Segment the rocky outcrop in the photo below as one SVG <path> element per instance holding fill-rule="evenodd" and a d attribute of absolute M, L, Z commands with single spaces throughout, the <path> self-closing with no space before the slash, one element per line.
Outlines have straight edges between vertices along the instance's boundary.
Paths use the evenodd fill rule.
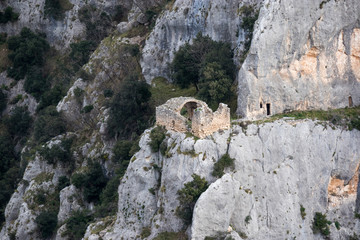
<path fill-rule="evenodd" d="M 251 48 L 247 58 L 239 73 L 239 84 L 238 113 L 244 117 L 252 119 L 292 110 L 320 109 L 337 108 L 360 104 L 360 76 L 359 72 L 360 66 L 359 58 L 360 32 L 359 18 L 360 10 L 360 3 L 355 0 L 351 1 L 323 0 L 309 1 L 294 1 L 265 1 L 260 14 L 253 36 Z"/>
<path fill-rule="evenodd" d="M 199 32 L 212 38 L 213 40 L 220 41 L 230 42 L 235 51 L 235 56 L 243 49 L 243 45 L 245 41 L 245 35 L 244 31 L 240 26 L 242 19 L 240 12 L 240 8 L 246 4 L 260 4 L 263 0 L 248 0 L 244 1 L 232 0 L 228 1 L 216 0 L 194 0 L 177 0 L 159 17 L 154 28 L 146 42 L 142 52 L 142 58 L 141 63 L 143 75 L 149 84 L 154 77 L 162 76 L 169 79 L 169 63 L 174 59 L 174 52 L 178 50 L 180 46 L 192 40 Z"/>
<path fill-rule="evenodd" d="M 101 234 L 102 239 L 113 239 L 123 237 L 127 239 L 134 239 L 146 228 L 151 228 L 150 240 L 160 232 L 177 232 L 183 230 L 183 223 L 174 213 L 179 205 L 177 198 L 177 191 L 182 188 L 184 183 L 192 180 L 191 175 L 195 173 L 207 179 L 211 184 L 207 191 L 202 194 L 195 206 L 192 225 L 188 232 L 192 239 L 203 239 L 207 236 L 222 236 L 231 235 L 235 238 L 246 236 L 250 239 L 277 239 L 281 238 L 312 239 L 319 239 L 321 235 L 314 235 L 311 227 L 315 212 L 323 212 L 331 223 L 331 238 L 336 239 L 345 238 L 359 232 L 359 220 L 354 218 L 355 204 L 360 194 L 357 190 L 358 178 L 360 132 L 356 130 L 348 131 L 323 123 L 306 120 L 282 120 L 260 125 L 252 124 L 246 127 L 233 126 L 231 130 L 215 133 L 210 137 L 196 141 L 180 133 L 168 131 L 166 156 L 156 153 L 152 153 L 149 146 L 149 131 L 145 132 L 140 142 L 141 149 L 133 158 L 119 188 L 119 199 L 117 219 L 110 232 Z M 228 150 L 230 157 L 235 158 L 235 169 L 217 180 L 211 174 L 214 163 Z M 334 177 L 347 187 L 348 191 L 340 190 L 336 193 L 341 200 L 334 205 L 332 187 Z M 302 218 L 299 206 L 304 206 L 306 215 Z M 340 222 L 341 228 L 337 231 L 334 221 Z"/>

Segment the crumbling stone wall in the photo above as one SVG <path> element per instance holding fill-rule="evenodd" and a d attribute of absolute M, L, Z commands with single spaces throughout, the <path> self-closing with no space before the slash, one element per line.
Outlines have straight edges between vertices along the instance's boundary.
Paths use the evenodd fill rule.
<path fill-rule="evenodd" d="M 196 136 L 202 138 L 220 129 L 226 129 L 230 127 L 230 110 L 226 104 L 220 103 L 218 109 L 214 112 L 209 108 L 205 102 L 189 97 L 180 97 L 178 98 L 173 98 L 169 100 L 164 104 L 156 108 L 156 124 L 165 126 L 167 130 L 171 130 L 181 132 L 185 132 L 189 131 Z M 181 115 L 182 108 L 186 109 L 187 114 Z"/>

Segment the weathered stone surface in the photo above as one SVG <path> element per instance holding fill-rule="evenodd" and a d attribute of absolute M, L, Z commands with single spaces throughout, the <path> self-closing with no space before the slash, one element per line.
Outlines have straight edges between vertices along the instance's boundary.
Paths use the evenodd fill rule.
<path fill-rule="evenodd" d="M 60 191 L 60 206 L 58 214 L 58 220 L 59 224 L 62 224 L 70 216 L 73 211 L 76 211 L 82 208 L 81 203 L 82 199 L 81 195 L 79 191 L 74 185 L 69 185 L 71 186 L 66 187 Z"/>
<path fill-rule="evenodd" d="M 268 1 L 264 2 L 253 36 L 252 45 L 247 58 L 239 73 L 239 85 L 238 110 L 239 114 L 250 119 L 260 118 L 267 115 L 267 104 L 269 104 L 269 114 L 273 114 L 291 110 L 321 109 L 336 108 L 349 106 L 350 96 L 354 105 L 360 104 L 360 64 L 359 60 L 360 28 L 358 17 L 360 13 L 360 4 L 357 0 L 347 1 L 329 1 L 313 0 L 299 1 L 294 0 L 288 1 Z"/>
<path fill-rule="evenodd" d="M 245 39 L 245 34 L 240 25 L 242 21 L 242 17 L 238 10 L 245 4 L 259 4 L 264 0 L 247 0 L 243 1 L 233 0 L 228 1 L 218 0 L 177 0 L 168 11 L 167 10 L 158 18 L 154 29 L 147 40 L 143 49 L 141 63 L 143 75 L 149 84 L 154 77 L 162 76 L 169 79 L 169 63 L 174 59 L 174 52 L 178 50 L 180 46 L 192 40 L 199 32 L 212 38 L 213 40 L 220 41 L 230 42 L 236 55 L 242 50 Z"/>
<path fill-rule="evenodd" d="M 189 97 L 179 97 L 177 98 L 173 98 L 169 100 L 163 105 L 156 107 L 156 124 L 163 126 L 168 130 L 171 130 L 181 132 L 186 132 L 188 131 L 198 137 L 203 138 L 211 134 L 216 131 L 230 128 L 230 110 L 226 104 L 220 103 L 218 109 L 214 112 L 209 108 L 205 102 Z M 183 107 L 186 112 L 186 116 L 182 115 Z"/>

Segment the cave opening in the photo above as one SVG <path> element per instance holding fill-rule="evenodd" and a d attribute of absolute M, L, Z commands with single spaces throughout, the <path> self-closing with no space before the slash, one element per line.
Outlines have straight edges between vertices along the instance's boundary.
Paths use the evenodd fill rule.
<path fill-rule="evenodd" d="M 270 107 L 270 103 L 267 103 L 266 105 L 267 115 L 270 115 L 271 113 Z"/>

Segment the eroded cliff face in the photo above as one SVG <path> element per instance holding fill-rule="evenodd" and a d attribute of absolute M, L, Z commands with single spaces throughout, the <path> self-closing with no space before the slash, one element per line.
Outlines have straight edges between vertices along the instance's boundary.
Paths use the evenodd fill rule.
<path fill-rule="evenodd" d="M 195 38 L 199 32 L 210 37 L 216 41 L 220 41 L 229 42 L 235 50 L 235 55 L 240 53 L 243 48 L 245 37 L 244 31 L 240 26 L 242 19 L 240 8 L 245 5 L 254 5 L 256 10 L 263 0 L 249 0 L 243 1 L 233 0 L 227 1 L 215 0 L 217 1 L 201 0 L 176 0 L 169 10 L 164 11 L 157 21 L 154 29 L 151 33 L 145 44 L 142 54 L 141 66 L 143 74 L 149 84 L 153 78 L 161 76 L 170 79 L 169 74 L 169 64 L 174 59 L 174 54 L 181 46 Z"/>
<path fill-rule="evenodd" d="M 247 58 L 239 73 L 238 79 L 239 85 L 238 113 L 244 117 L 251 119 L 264 117 L 268 114 L 273 114 L 291 110 L 321 109 L 336 108 L 359 104 L 360 88 L 359 60 L 360 30 L 359 20 L 360 6 L 359 1 L 318 1 L 265 1 L 261 9 L 259 18 L 255 30 L 251 48 Z"/>
<path fill-rule="evenodd" d="M 192 179 L 191 175 L 195 173 L 207 179 L 211 184 L 198 200 L 195 207 L 192 224 L 186 231 L 192 239 L 203 239 L 207 236 L 225 236 L 229 234 L 237 238 L 246 236 L 250 239 L 280 239 L 284 238 L 309 239 L 321 239 L 321 235 L 314 235 L 311 227 L 315 212 L 324 212 L 330 222 L 331 239 L 340 239 L 360 233 L 359 220 L 354 217 L 355 203 L 360 194 L 357 190 L 360 158 L 360 132 L 356 130 L 349 131 L 322 123 L 306 120 L 283 120 L 259 125 L 252 124 L 244 128 L 233 126 L 231 130 L 219 132 L 205 139 L 196 140 L 184 134 L 168 131 L 166 156 L 156 153 L 152 153 L 149 146 L 149 131 L 145 132 L 140 142 L 141 150 L 133 157 L 119 188 L 119 198 L 117 219 L 114 225 L 96 234 L 90 234 L 91 225 L 87 234 L 96 240 L 100 235 L 103 239 L 136 239 L 146 227 L 151 229 L 151 235 L 146 239 L 151 239 L 161 232 L 176 232 L 184 230 L 183 222 L 174 214 L 179 204 L 176 192 Z M 217 180 L 211 174 L 214 163 L 228 150 L 229 156 L 235 159 L 235 169 Z M 306 215 L 302 218 L 299 206 L 304 206 Z M 335 228 L 335 220 L 341 224 L 340 231 Z"/>
<path fill-rule="evenodd" d="M 89 1 L 85 0 L 69 0 L 67 4 L 68 5 L 63 18 L 59 20 L 53 18 L 45 15 L 45 0 L 14 1 L 8 0 L 0 2 L 0 8 L 4 8 L 7 6 L 11 6 L 15 12 L 20 13 L 19 18 L 16 22 L 4 24 L 1 24 L 1 32 L 5 32 L 9 35 L 14 35 L 19 33 L 23 27 L 27 27 L 35 31 L 39 31 L 45 33 L 50 44 L 60 50 L 63 50 L 68 48 L 72 42 L 75 42 L 84 38 L 86 34 L 86 27 L 84 23 L 80 21 L 79 12 L 80 9 L 85 6 L 91 6 L 99 12 L 104 12 L 109 15 L 114 15 L 117 6 L 121 7 L 126 20 L 126 14 L 129 13 L 129 19 L 137 18 L 139 14 L 143 13 L 150 8 L 156 6 L 162 2 L 162 0 L 153 0 L 149 1 L 139 0 L 135 1 L 127 0 L 120 1 L 112 0 L 103 1 L 99 0 L 93 0 Z M 117 22 L 112 22 L 115 28 Z"/>

